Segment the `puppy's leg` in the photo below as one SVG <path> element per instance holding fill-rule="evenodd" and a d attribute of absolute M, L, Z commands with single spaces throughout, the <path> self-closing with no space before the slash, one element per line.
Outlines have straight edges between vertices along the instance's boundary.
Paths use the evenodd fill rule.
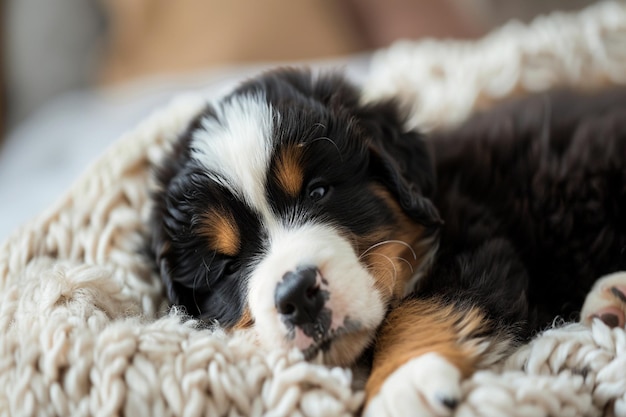
<path fill-rule="evenodd" d="M 506 338 L 498 338 L 491 324 L 477 307 L 463 307 L 446 303 L 435 298 L 425 299 L 409 299 L 392 311 L 381 329 L 375 351 L 372 371 L 366 386 L 367 403 L 364 416 L 446 416 L 451 414 L 461 399 L 460 382 L 467 377 L 491 354 L 493 358 L 506 349 Z"/>
<path fill-rule="evenodd" d="M 598 280 L 587 296 L 581 312 L 581 321 L 589 326 L 595 317 L 601 320 L 610 327 L 626 327 L 626 272 L 617 272 L 603 277 Z"/>

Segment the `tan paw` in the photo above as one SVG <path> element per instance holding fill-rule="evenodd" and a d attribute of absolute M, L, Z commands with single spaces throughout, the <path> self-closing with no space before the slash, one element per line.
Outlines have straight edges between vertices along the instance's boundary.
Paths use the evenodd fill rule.
<path fill-rule="evenodd" d="M 602 320 L 608 327 L 617 327 L 624 328 L 626 325 L 626 272 L 617 272 L 603 277 L 598 280 L 587 296 L 581 312 L 581 322 L 589 326 L 595 318 Z"/>

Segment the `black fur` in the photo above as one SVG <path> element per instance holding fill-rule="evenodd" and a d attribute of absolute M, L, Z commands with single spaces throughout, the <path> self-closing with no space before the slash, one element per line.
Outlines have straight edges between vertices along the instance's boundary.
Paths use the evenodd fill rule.
<path fill-rule="evenodd" d="M 189 315 L 203 318 L 209 321 L 219 321 L 226 326 L 234 324 L 242 315 L 245 302 L 245 282 L 233 279 L 233 260 L 216 254 L 207 246 L 204 238 L 197 233 L 197 223 L 204 209 L 213 205 L 227 205 L 240 226 L 251 232 L 244 249 L 251 253 L 258 244 L 256 231 L 260 231 L 259 220 L 246 206 L 231 196 L 229 192 L 207 178 L 201 166 L 190 158 L 190 144 L 192 132 L 200 128 L 200 118 L 213 115 L 213 109 L 207 108 L 191 125 L 175 144 L 169 156 L 156 171 L 158 190 L 152 194 L 155 202 L 151 218 L 151 251 L 154 255 L 161 278 L 165 285 L 167 296 L 173 304 L 184 307 Z"/>
<path fill-rule="evenodd" d="M 453 299 L 472 299 L 489 312 L 491 317 L 508 324 L 517 324 L 523 338 L 551 323 L 557 315 L 568 321 L 574 319 L 594 281 L 605 274 L 626 269 L 626 88 L 592 95 L 564 91 L 538 95 L 506 104 L 473 118 L 462 126 L 450 132 L 433 135 L 429 139 L 436 167 L 439 187 L 434 199 L 444 221 L 439 254 L 433 273 L 420 290 L 424 293 L 441 293 Z"/>

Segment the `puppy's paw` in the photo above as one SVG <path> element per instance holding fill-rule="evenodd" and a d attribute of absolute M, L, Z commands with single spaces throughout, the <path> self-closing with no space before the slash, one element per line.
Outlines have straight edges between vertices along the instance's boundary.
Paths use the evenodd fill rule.
<path fill-rule="evenodd" d="M 461 399 L 461 373 L 457 368 L 439 354 L 431 353 L 416 357 L 399 368 L 386 379 L 377 395 L 369 401 L 363 415 L 367 417 L 404 416 L 451 416 Z"/>
<path fill-rule="evenodd" d="M 624 328 L 626 324 L 626 272 L 618 272 L 600 278 L 587 296 L 581 312 L 581 320 L 584 324 L 591 325 L 592 321 L 597 318 L 601 320 L 610 327 L 617 327 Z"/>

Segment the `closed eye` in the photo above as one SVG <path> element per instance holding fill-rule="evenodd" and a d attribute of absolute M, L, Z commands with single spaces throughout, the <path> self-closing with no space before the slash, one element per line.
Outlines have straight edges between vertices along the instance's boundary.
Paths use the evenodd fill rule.
<path fill-rule="evenodd" d="M 225 275 L 230 276 L 236 274 L 239 270 L 239 263 L 236 259 L 232 258 L 231 258 L 227 260 L 226 260 L 223 267 L 223 272 Z"/>

